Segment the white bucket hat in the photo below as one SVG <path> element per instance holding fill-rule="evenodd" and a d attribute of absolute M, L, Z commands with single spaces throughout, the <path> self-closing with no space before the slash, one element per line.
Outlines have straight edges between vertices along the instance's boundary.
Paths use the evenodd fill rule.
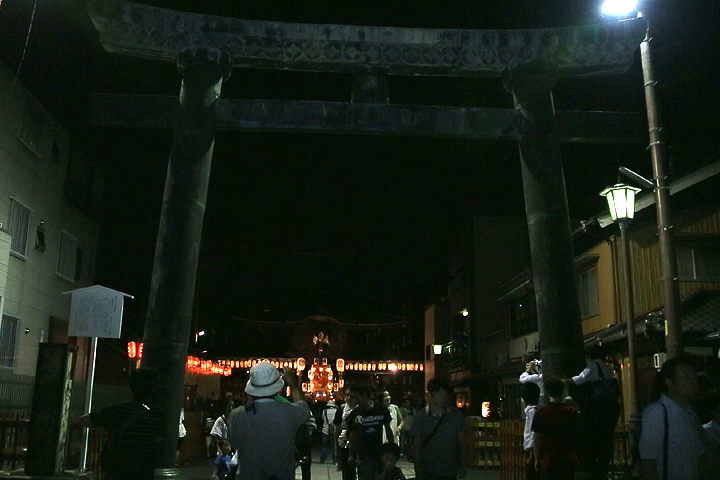
<path fill-rule="evenodd" d="M 261 397 L 272 396 L 281 391 L 284 385 L 284 382 L 280 373 L 273 365 L 267 362 L 260 362 L 251 368 L 250 373 L 250 378 L 247 383 L 245 390 L 246 393 L 254 397 Z"/>

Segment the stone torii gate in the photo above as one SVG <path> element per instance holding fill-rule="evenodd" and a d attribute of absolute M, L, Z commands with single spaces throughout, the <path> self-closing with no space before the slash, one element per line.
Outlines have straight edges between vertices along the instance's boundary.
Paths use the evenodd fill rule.
<path fill-rule="evenodd" d="M 212 154 L 215 129 L 334 132 L 511 139 L 519 142 L 539 328 L 546 371 L 565 376 L 580 370 L 585 363 L 565 185 L 559 142 L 641 142 L 641 119 L 632 113 L 554 112 L 551 89 L 558 77 L 623 73 L 632 63 L 633 53 L 644 36 L 644 23 L 636 21 L 553 29 L 491 31 L 299 24 L 244 20 L 173 11 L 116 0 L 93 0 L 88 10 L 107 52 L 177 63 L 183 78 L 179 101 L 166 97 L 95 95 L 93 116 L 96 124 L 174 128 L 159 229 L 145 329 L 144 365 L 157 368 L 161 376 L 161 405 L 169 413 L 180 411 L 180 389 L 186 361 L 194 287 Z M 229 78 L 232 67 L 354 73 L 351 103 L 263 100 L 219 100 L 222 82 Z M 501 78 L 507 91 L 513 95 L 516 110 L 389 105 L 386 75 L 489 76 Z M 168 441 L 160 455 L 163 477 L 173 477 L 175 442 Z M 170 413 L 166 425 L 168 439 L 177 436 L 177 417 Z"/>

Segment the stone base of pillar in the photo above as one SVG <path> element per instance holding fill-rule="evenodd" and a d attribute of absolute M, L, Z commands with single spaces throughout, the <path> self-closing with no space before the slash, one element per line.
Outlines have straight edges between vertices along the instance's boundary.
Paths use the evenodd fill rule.
<path fill-rule="evenodd" d="M 154 470 L 154 479 L 159 480 L 167 480 L 171 479 L 176 480 L 183 480 L 186 478 L 183 474 L 183 470 L 179 468 L 161 468 Z"/>
<path fill-rule="evenodd" d="M 3 479 L 16 480 L 90 480 L 94 478 L 94 474 L 91 472 L 79 473 L 81 472 L 68 471 L 61 474 L 50 476 L 40 475 L 42 476 L 29 476 L 21 473 L 15 474 L 11 471 L 9 476 L 2 476 Z"/>

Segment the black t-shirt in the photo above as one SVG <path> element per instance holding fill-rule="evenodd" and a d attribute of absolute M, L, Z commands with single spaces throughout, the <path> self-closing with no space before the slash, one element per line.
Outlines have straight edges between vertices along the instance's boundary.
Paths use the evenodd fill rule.
<path fill-rule="evenodd" d="M 383 427 L 391 422 L 391 415 L 387 407 L 383 405 L 376 405 L 369 408 L 364 408 L 358 407 L 352 411 L 348 418 L 347 424 L 350 431 L 357 430 L 360 432 L 358 447 L 358 455 L 360 459 L 376 458 L 380 457 L 383 436 L 382 435 Z"/>
<path fill-rule="evenodd" d="M 153 470 L 156 466 L 158 447 L 163 435 L 164 423 L 164 415 L 162 411 L 153 407 L 149 409 L 139 403 L 133 402 L 122 403 L 110 405 L 96 412 L 91 413 L 90 417 L 93 425 L 101 427 L 109 433 L 110 437 L 103 451 L 103 469 L 112 478 L 132 478 L 138 480 L 153 478 Z"/>

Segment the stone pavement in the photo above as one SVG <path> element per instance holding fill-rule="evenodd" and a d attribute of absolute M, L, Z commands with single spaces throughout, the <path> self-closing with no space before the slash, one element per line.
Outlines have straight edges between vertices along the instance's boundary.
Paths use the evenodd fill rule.
<path fill-rule="evenodd" d="M 182 467 L 185 479 L 188 480 L 210 480 L 213 470 L 213 461 L 210 459 L 199 459 L 190 462 Z M 325 464 L 313 463 L 311 473 L 312 480 L 341 480 L 341 473 L 337 471 L 335 466 L 331 464 Z M 468 469 L 467 480 L 500 480 L 500 470 L 484 470 L 474 468 Z M 401 467 L 407 478 L 413 478 L 414 476 L 412 465 L 402 458 L 398 464 Z M 302 480 L 299 467 L 296 471 L 296 480 Z"/>

